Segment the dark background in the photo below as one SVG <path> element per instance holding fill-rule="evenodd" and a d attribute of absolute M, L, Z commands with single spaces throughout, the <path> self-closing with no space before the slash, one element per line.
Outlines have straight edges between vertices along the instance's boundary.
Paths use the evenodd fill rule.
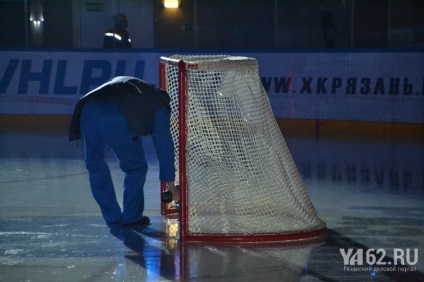
<path fill-rule="evenodd" d="M 139 0 L 150 1 L 153 6 L 152 22 L 154 33 L 154 39 L 151 45 L 155 48 L 205 48 L 222 49 L 251 48 L 257 49 L 272 48 L 278 49 L 295 48 L 409 48 L 424 47 L 424 1 L 420 0 L 325 0 L 321 1 L 301 0 L 181 0 L 181 7 L 171 13 L 162 4 L 161 0 Z M 84 48 L 87 46 L 79 46 L 75 39 L 76 25 L 74 13 L 73 2 L 82 0 L 0 0 L 0 47 L 9 48 L 41 47 L 52 48 Z M 42 1 L 44 19 L 43 26 L 43 37 L 41 42 L 32 40 L 29 16 L 30 5 Z M 125 6 L 125 0 L 114 1 Z M 90 1 L 85 0 L 85 5 Z"/>

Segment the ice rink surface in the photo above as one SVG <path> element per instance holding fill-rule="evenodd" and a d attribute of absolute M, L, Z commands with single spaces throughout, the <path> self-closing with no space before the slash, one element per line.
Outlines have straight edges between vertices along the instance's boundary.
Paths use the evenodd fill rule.
<path fill-rule="evenodd" d="M 110 228 L 105 225 L 90 191 L 87 172 L 84 164 L 82 143 L 68 142 L 66 129 L 51 130 L 35 128 L 23 129 L 2 129 L 0 137 L 0 281 L 424 281 L 424 139 L 384 135 L 331 135 L 311 136 L 307 134 L 289 133 L 284 136 L 319 215 L 328 225 L 327 238 L 299 242 L 271 243 L 183 243 L 166 232 L 173 223 L 160 215 L 158 164 L 150 139 L 144 140 L 149 164 L 148 178 L 145 186 L 146 214 L 153 222 L 148 228 Z M 123 175 L 111 153 L 108 158 L 117 193 L 121 198 Z"/>

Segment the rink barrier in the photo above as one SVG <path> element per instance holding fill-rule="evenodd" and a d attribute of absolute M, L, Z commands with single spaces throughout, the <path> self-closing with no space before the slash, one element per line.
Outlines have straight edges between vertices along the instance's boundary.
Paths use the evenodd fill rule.
<path fill-rule="evenodd" d="M 277 122 L 283 133 L 287 133 L 299 135 L 316 136 L 332 134 L 360 134 L 389 135 L 410 136 L 424 138 L 424 124 L 418 123 L 396 123 L 382 122 L 360 121 L 330 120 L 306 119 L 287 119 L 277 118 Z M 0 127 L 1 131 L 29 131 L 33 132 L 40 131 L 67 131 L 71 119 L 71 115 L 40 114 L 41 115 L 21 114 L 4 114 L 0 116 Z"/>

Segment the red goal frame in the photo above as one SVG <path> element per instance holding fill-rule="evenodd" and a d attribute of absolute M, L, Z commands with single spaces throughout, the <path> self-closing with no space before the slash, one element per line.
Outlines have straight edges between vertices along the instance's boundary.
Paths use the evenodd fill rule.
<path fill-rule="evenodd" d="M 178 90 L 179 140 L 179 184 L 180 190 L 179 213 L 173 208 L 169 208 L 167 204 L 161 203 L 161 215 L 168 216 L 174 216 L 178 213 L 180 241 L 195 241 L 218 242 L 266 242 L 281 241 L 302 240 L 314 238 L 325 238 L 327 227 L 318 230 L 284 233 L 259 233 L 252 235 L 235 234 L 213 235 L 200 235 L 190 234 L 187 222 L 188 222 L 187 191 L 186 143 L 187 131 L 186 123 L 188 90 L 187 87 L 187 69 L 198 69 L 198 64 L 184 61 L 167 57 L 160 57 L 159 70 L 160 89 L 161 88 L 167 91 L 166 68 L 166 64 L 178 67 Z M 166 191 L 166 183 L 161 181 L 160 189 L 160 193 Z"/>

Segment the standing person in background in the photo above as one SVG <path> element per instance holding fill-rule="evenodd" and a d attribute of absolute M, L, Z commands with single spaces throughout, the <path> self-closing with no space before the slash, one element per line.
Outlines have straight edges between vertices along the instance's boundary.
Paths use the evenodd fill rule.
<path fill-rule="evenodd" d="M 131 40 L 127 31 L 128 23 L 127 19 L 125 15 L 121 13 L 114 16 L 114 28 L 109 29 L 104 35 L 104 39 L 103 48 L 132 48 Z"/>
<path fill-rule="evenodd" d="M 133 77 L 120 76 L 116 77 L 85 95 L 76 103 L 69 130 L 69 141 L 83 139 L 85 154 L 85 163 L 89 173 L 89 179 L 92 193 L 101 210 L 104 219 L 108 225 L 123 225 L 128 226 L 147 225 L 151 222 L 147 216 L 143 216 L 144 206 L 144 194 L 143 190 L 148 168 L 142 143 L 141 136 L 151 135 L 159 162 L 159 179 L 167 183 L 168 189 L 177 202 L 179 198 L 179 192 L 175 186 L 174 146 L 170 131 L 170 99 L 168 93 L 141 80 Z M 104 156 L 104 151 L 106 146 L 112 150 L 118 160 L 121 170 L 125 173 L 122 211 L 117 201 L 110 171 Z"/>

